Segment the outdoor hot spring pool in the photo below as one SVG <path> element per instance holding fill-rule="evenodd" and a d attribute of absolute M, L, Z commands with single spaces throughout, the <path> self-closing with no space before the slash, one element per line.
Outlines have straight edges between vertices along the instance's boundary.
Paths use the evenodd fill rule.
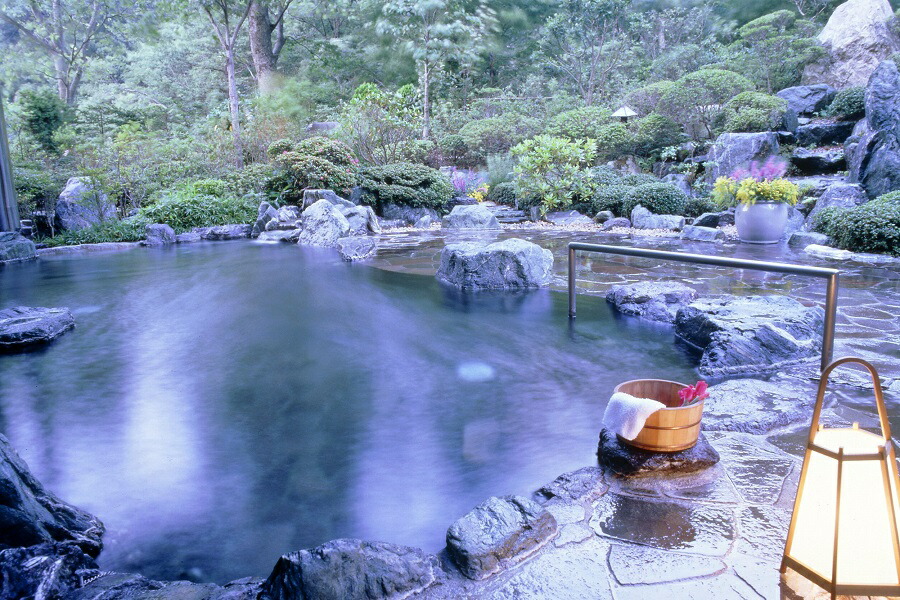
<path fill-rule="evenodd" d="M 0 357 L 0 426 L 40 480 L 62 498 L 97 515 L 107 525 L 101 568 L 138 572 L 157 579 L 194 578 L 218 583 L 249 575 L 266 576 L 279 555 L 339 537 L 358 537 L 440 550 L 448 524 L 491 495 L 527 494 L 565 471 L 593 464 L 601 416 L 615 383 L 646 376 L 686 381 L 695 379 L 693 358 L 675 343 L 670 329 L 616 316 L 601 297 L 580 297 L 578 321 L 570 327 L 564 294 L 544 290 L 527 294 L 482 293 L 466 296 L 438 284 L 434 278 L 342 263 L 336 253 L 293 246 L 234 242 L 45 259 L 0 268 L 0 305 L 68 306 L 75 314 L 78 326 L 44 350 Z"/>

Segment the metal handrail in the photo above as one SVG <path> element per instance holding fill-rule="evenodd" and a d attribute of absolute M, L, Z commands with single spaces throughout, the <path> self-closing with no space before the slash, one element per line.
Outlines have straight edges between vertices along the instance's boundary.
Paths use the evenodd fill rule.
<path fill-rule="evenodd" d="M 827 279 L 827 286 L 825 302 L 825 316 L 822 345 L 821 370 L 825 370 L 832 360 L 834 345 L 839 270 L 830 268 L 816 267 L 761 261 L 657 250 L 572 242 L 568 246 L 568 274 L 569 318 L 576 318 L 575 269 L 575 251 L 592 252 L 690 263 L 815 277 Z"/>

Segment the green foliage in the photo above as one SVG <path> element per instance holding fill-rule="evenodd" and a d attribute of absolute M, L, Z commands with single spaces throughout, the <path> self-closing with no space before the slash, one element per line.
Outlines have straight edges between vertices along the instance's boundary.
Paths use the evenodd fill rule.
<path fill-rule="evenodd" d="M 660 183 L 660 180 L 652 175 L 644 173 L 632 173 L 622 176 L 622 184 L 634 187 L 652 184 Z"/>
<path fill-rule="evenodd" d="M 717 210 L 715 203 L 710 199 L 706 197 L 696 197 L 692 198 L 689 198 L 685 205 L 684 216 L 689 217 L 698 217 L 705 213 L 714 212 Z"/>
<path fill-rule="evenodd" d="M 237 196 L 243 196 L 249 194 L 260 194 L 266 192 L 271 186 L 271 180 L 275 177 L 276 173 L 275 167 L 268 164 L 255 163 L 246 166 L 242 169 L 228 173 L 223 176 L 223 180 L 227 182 L 228 192 Z"/>
<path fill-rule="evenodd" d="M 44 151 L 51 154 L 56 154 L 59 150 L 58 145 L 54 137 L 56 133 L 65 123 L 67 110 L 66 104 L 54 93 L 47 91 L 37 92 L 27 91 L 22 93 L 21 110 L 24 128 L 35 140 Z"/>
<path fill-rule="evenodd" d="M 659 102 L 658 112 L 669 117 L 689 130 L 698 128 L 701 133 L 711 135 L 714 121 L 722 106 L 729 100 L 741 92 L 752 90 L 754 86 L 750 80 L 734 72 L 721 69 L 702 69 L 681 77 L 674 85 L 667 87 Z"/>
<path fill-rule="evenodd" d="M 551 120 L 546 130 L 547 135 L 572 139 L 597 138 L 601 129 L 611 121 L 611 110 L 595 106 L 569 110 L 554 116 Z"/>
<path fill-rule="evenodd" d="M 591 169 L 588 175 L 595 187 L 600 188 L 605 186 L 620 185 L 622 184 L 622 175 L 613 168 L 605 165 L 601 165 Z"/>
<path fill-rule="evenodd" d="M 657 111 L 664 96 L 674 93 L 673 89 L 677 84 L 673 81 L 663 80 L 650 83 L 631 91 L 626 98 L 626 103 L 640 114 L 648 115 Z"/>
<path fill-rule="evenodd" d="M 776 96 L 758 92 L 749 91 L 740 93 L 726 103 L 716 120 L 722 123 L 722 131 L 727 132 L 762 132 L 776 130 L 783 120 L 787 107 L 787 102 L 783 99 Z"/>
<path fill-rule="evenodd" d="M 688 198 L 681 190 L 672 184 L 658 182 L 640 185 L 632 189 L 622 200 L 622 214 L 629 215 L 636 206 L 640 205 L 655 214 L 683 215 Z"/>
<path fill-rule="evenodd" d="M 488 192 L 487 199 L 498 204 L 512 206 L 516 206 L 516 187 L 514 182 L 506 181 L 490 186 Z"/>
<path fill-rule="evenodd" d="M 274 163 L 279 170 L 275 184 L 279 184 L 283 186 L 280 193 L 284 201 L 289 204 L 296 204 L 301 202 L 304 189 L 329 189 L 335 191 L 338 195 L 347 196 L 356 183 L 356 175 L 352 167 L 336 165 L 325 159 L 293 151 L 282 153 L 275 158 Z"/>
<path fill-rule="evenodd" d="M 596 190 L 590 200 L 589 214 L 592 216 L 601 211 L 610 211 L 617 217 L 624 216 L 628 216 L 623 209 L 623 200 L 636 188 L 626 185 L 617 184 L 600 187 Z"/>
<path fill-rule="evenodd" d="M 139 214 L 147 223 L 167 223 L 177 232 L 182 232 L 193 228 L 238 223 L 249 223 L 255 220 L 257 210 L 260 200 L 258 196 L 250 195 L 239 197 L 229 194 L 227 182 L 219 180 L 205 180 L 182 186 L 169 191 L 156 203 L 142 209 Z"/>
<path fill-rule="evenodd" d="M 623 123 L 619 122 L 614 122 L 603 126 L 597 131 L 595 140 L 598 157 L 602 160 L 612 160 L 624 154 L 630 154 L 633 150 L 633 137 L 627 126 Z"/>
<path fill-rule="evenodd" d="M 279 139 L 270 144 L 267 149 L 267 155 L 270 159 L 274 159 L 278 156 L 286 152 L 295 151 L 295 143 L 289 139 Z"/>
<path fill-rule="evenodd" d="M 826 111 L 826 116 L 834 117 L 843 120 L 857 120 L 863 117 L 865 113 L 865 87 L 859 86 L 842 89 L 837 92 L 832 102 Z"/>
<path fill-rule="evenodd" d="M 35 211 L 44 211 L 52 208 L 57 197 L 65 182 L 54 177 L 54 173 L 42 165 L 34 163 L 13 166 L 13 181 L 21 217 L 27 217 Z"/>
<path fill-rule="evenodd" d="M 149 221 L 140 216 L 127 219 L 119 220 L 110 220 L 79 230 L 65 231 L 51 238 L 47 238 L 41 241 L 51 247 L 72 245 L 117 242 L 134 242 L 145 238 L 145 228 Z"/>
<path fill-rule="evenodd" d="M 438 171 L 420 164 L 406 163 L 397 163 L 365 168 L 360 172 L 360 185 L 364 203 L 372 205 L 380 212 L 387 203 L 415 207 L 424 207 L 440 210 L 453 198 L 453 188 L 448 178 Z"/>
<path fill-rule="evenodd" d="M 293 151 L 305 155 L 312 156 L 324 159 L 339 167 L 351 168 L 355 168 L 359 163 L 348 146 L 344 143 L 338 140 L 322 136 L 316 136 L 302 140 L 294 145 Z"/>
<path fill-rule="evenodd" d="M 517 157 L 520 163 L 514 168 L 517 175 L 516 184 L 516 194 L 521 199 L 532 199 L 540 204 L 543 213 L 566 208 L 574 201 L 592 196 L 593 188 L 588 169 L 593 164 L 596 154 L 595 143 L 591 140 L 573 140 L 543 135 L 521 143 L 512 149 L 513 155 Z"/>
<path fill-rule="evenodd" d="M 637 120 L 635 125 L 636 131 L 634 138 L 634 152 L 641 156 L 649 156 L 658 158 L 664 148 L 675 146 L 685 141 L 686 137 L 682 130 L 682 127 L 671 119 L 658 113 L 652 113 Z"/>
<path fill-rule="evenodd" d="M 515 175 L 514 170 L 516 162 L 510 154 L 504 154 L 488 155 L 486 168 L 487 172 L 487 182 L 492 188 L 500 183 L 511 182 Z"/>
<path fill-rule="evenodd" d="M 817 228 L 831 237 L 838 247 L 857 252 L 885 253 L 900 256 L 900 203 L 887 199 L 882 198 L 849 209 L 839 208 L 828 208 L 819 213 L 817 221 Z"/>
<path fill-rule="evenodd" d="M 460 129 L 459 134 L 465 141 L 465 147 L 464 164 L 474 166 L 484 164 L 488 155 L 506 153 L 514 146 L 538 133 L 541 123 L 536 119 L 510 113 L 504 115 L 471 121 Z"/>
<path fill-rule="evenodd" d="M 400 161 L 403 157 L 409 143 L 417 137 L 421 130 L 422 118 L 417 91 L 411 86 L 404 86 L 392 93 L 385 90 L 372 83 L 367 83 L 359 86 L 355 91 L 350 101 L 343 106 L 338 120 L 342 124 L 341 135 L 353 152 L 365 164 L 383 165 Z"/>

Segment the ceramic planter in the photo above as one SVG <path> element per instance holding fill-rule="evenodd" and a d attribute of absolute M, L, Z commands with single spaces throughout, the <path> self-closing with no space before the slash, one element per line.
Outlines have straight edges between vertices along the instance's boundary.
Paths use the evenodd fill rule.
<path fill-rule="evenodd" d="M 740 240 L 747 243 L 764 244 L 778 243 L 784 235 L 788 217 L 789 206 L 784 203 L 758 202 L 754 204 L 738 204 L 735 213 L 735 222 Z"/>

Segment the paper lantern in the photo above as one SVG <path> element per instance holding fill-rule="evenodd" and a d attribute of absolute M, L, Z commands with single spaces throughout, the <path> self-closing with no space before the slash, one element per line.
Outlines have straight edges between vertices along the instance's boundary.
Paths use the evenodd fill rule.
<path fill-rule="evenodd" d="M 898 534 L 898 490 L 900 483 L 880 380 L 874 367 L 866 361 L 855 358 L 843 358 L 833 362 L 822 373 L 790 527 L 781 568 L 783 574 L 788 566 L 831 593 L 833 599 L 839 594 L 856 595 L 895 595 L 900 593 L 900 538 Z M 859 363 L 868 370 L 872 378 L 881 431 L 878 435 L 861 429 L 855 422 L 851 428 L 825 428 L 819 425 L 828 378 L 835 368 L 846 363 Z"/>

